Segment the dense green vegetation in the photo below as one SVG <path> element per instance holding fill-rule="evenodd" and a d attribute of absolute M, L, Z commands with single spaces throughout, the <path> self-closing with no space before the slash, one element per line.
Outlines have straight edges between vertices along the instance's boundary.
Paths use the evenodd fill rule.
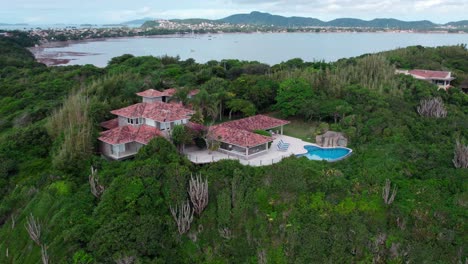
<path fill-rule="evenodd" d="M 217 23 L 241 24 L 263 26 L 270 26 L 285 28 L 312 27 L 332 27 L 355 28 L 375 28 L 384 29 L 388 28 L 397 29 L 433 29 L 439 27 L 440 25 L 427 20 L 415 21 L 405 21 L 389 18 L 377 18 L 369 21 L 360 19 L 350 18 L 339 18 L 329 21 L 323 21 L 316 18 L 306 17 L 288 17 L 255 11 L 248 14 L 235 14 L 218 20 L 196 19 L 175 19 L 171 21 L 193 24 L 198 24 L 202 22 Z M 467 27 L 468 23 L 466 20 L 442 24 L 445 26 L 451 26 L 460 28 Z"/>
<path fill-rule="evenodd" d="M 261 63 L 232 60 L 216 61 L 200 64 L 191 59 L 122 56 L 112 59 L 106 68 L 87 66 L 47 67 L 37 64 L 21 43 L 0 38 L 0 225 L 0 263 L 39 263 L 42 249 L 30 239 L 25 226 L 31 214 L 41 225 L 40 244 L 46 246 L 51 263 L 109 263 L 129 257 L 140 263 L 403 263 L 464 263 L 467 258 L 468 169 L 456 169 L 452 163 L 455 140 L 468 141 L 468 96 L 455 87 L 445 92 L 428 83 L 393 74 L 394 66 L 451 69 L 461 82 L 468 72 L 468 52 L 464 46 L 431 48 L 415 47 L 343 60 L 333 63 L 310 62 L 294 59 L 271 67 Z M 201 88 L 200 94 L 191 102 L 198 111 L 198 119 L 209 123 L 261 112 L 294 119 L 292 131 L 306 140 L 329 128 L 346 134 L 355 153 L 345 160 L 333 164 L 292 157 L 272 166 L 262 167 L 241 166 L 237 161 L 225 161 L 197 167 L 176 151 L 187 142 L 182 126 L 174 137 L 178 147 L 159 137 L 143 148 L 135 159 L 121 162 L 109 162 L 99 157 L 97 151 L 98 123 L 111 118 L 109 111 L 138 101 L 135 92 L 148 88 L 162 89 L 170 87 Z M 200 174 L 209 182 L 209 204 L 200 215 L 195 215 L 189 233 L 180 235 L 169 209 L 188 200 L 187 188 L 191 174 Z M 447 117 L 438 119 L 421 117 L 416 110 L 420 100 L 440 96 L 448 112 Z M 104 189 L 103 195 L 92 196 L 88 179 L 91 165 L 97 169 L 97 181 Z M 397 191 L 394 201 L 385 203 L 381 193 L 388 178 Z"/>

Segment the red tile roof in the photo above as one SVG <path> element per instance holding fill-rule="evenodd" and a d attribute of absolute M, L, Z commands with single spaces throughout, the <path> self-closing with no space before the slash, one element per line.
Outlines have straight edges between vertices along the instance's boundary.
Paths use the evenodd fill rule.
<path fill-rule="evenodd" d="M 157 97 L 163 97 L 162 92 L 154 89 L 149 89 L 144 91 L 136 93 L 139 96 L 152 98 Z"/>
<path fill-rule="evenodd" d="M 161 131 L 154 127 L 148 126 L 147 125 L 135 126 L 128 125 L 120 127 L 101 132 L 101 136 L 97 139 L 106 143 L 115 145 L 116 144 L 123 144 L 133 142 L 137 142 L 142 144 L 146 144 L 153 138 L 158 136 L 162 136 Z"/>
<path fill-rule="evenodd" d="M 128 118 L 135 118 L 142 117 L 143 114 L 146 106 L 149 103 L 138 103 L 120 109 L 112 110 L 111 113 L 116 115 Z"/>
<path fill-rule="evenodd" d="M 189 93 L 190 96 L 194 96 L 199 93 L 200 90 L 198 89 L 194 89 L 196 90 L 191 90 Z"/>
<path fill-rule="evenodd" d="M 212 138 L 226 143 L 243 147 L 252 147 L 264 144 L 273 141 L 273 138 L 257 134 L 246 130 L 233 128 L 229 127 L 226 127 L 221 124 L 216 126 L 211 127 L 210 132 Z"/>
<path fill-rule="evenodd" d="M 291 123 L 288 121 L 279 119 L 263 115 L 256 115 L 253 116 L 237 120 L 226 122 L 222 124 L 224 126 L 252 131 L 257 130 L 266 130 Z"/>
<path fill-rule="evenodd" d="M 121 116 L 128 118 L 136 118 L 140 117 L 147 118 L 160 122 L 167 122 L 185 119 L 189 118 L 194 112 L 194 111 L 185 108 L 179 104 L 171 104 L 160 102 L 154 102 L 152 103 L 139 103 L 123 108 L 111 111 L 111 113 L 116 115 Z"/>
<path fill-rule="evenodd" d="M 159 136 L 163 136 L 162 132 L 158 129 L 154 127 L 146 125 L 140 125 L 138 131 L 135 136 L 134 141 L 139 142 L 137 143 L 145 144 L 145 145 L 149 143 L 149 141 L 155 137 Z"/>
<path fill-rule="evenodd" d="M 150 89 L 137 93 L 136 94 L 143 97 L 147 97 L 152 98 L 157 97 L 168 96 L 172 96 L 178 91 L 174 88 L 170 88 L 163 91 L 159 91 L 154 89 Z"/>
<path fill-rule="evenodd" d="M 173 96 L 177 91 L 177 89 L 175 88 L 170 88 L 163 91 L 163 96 Z"/>
<path fill-rule="evenodd" d="M 211 127 L 211 131 L 213 139 L 219 140 L 226 143 L 244 147 L 253 147 L 273 141 L 273 138 L 253 133 L 256 130 L 266 130 L 290 123 L 289 121 L 279 119 L 263 115 L 254 116 L 232 121 L 227 122 Z"/>
<path fill-rule="evenodd" d="M 414 69 L 407 72 L 409 73 L 416 76 L 427 79 L 450 79 L 450 77 L 451 73 L 446 71 L 438 71 L 426 70 Z"/>
<path fill-rule="evenodd" d="M 114 118 L 116 119 L 113 119 L 100 123 L 100 126 L 107 129 L 111 129 L 115 128 L 119 126 L 118 119 L 119 118 Z"/>

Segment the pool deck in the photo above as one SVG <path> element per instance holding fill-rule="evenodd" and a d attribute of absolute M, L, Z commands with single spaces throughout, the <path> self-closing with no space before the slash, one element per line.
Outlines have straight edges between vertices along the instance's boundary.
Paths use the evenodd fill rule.
<path fill-rule="evenodd" d="M 253 166 L 265 166 L 280 162 L 283 158 L 307 153 L 307 150 L 303 146 L 310 145 L 318 146 L 316 144 L 304 141 L 300 139 L 283 135 L 276 135 L 270 149 L 264 153 L 256 157 L 246 160 L 230 155 L 216 151 L 201 150 L 196 147 L 187 147 L 184 153 L 191 162 L 198 164 L 204 164 L 226 159 L 238 160 L 241 164 Z M 289 143 L 290 145 L 287 151 L 279 151 L 276 146 L 281 139 L 285 143 Z"/>

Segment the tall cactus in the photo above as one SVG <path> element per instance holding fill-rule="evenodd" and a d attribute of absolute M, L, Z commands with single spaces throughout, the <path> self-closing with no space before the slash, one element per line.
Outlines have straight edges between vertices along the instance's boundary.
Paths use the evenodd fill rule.
<path fill-rule="evenodd" d="M 89 182 L 91 190 L 91 192 L 96 198 L 100 198 L 100 197 L 104 191 L 104 186 L 100 185 L 97 178 L 97 169 L 95 169 L 92 165 L 91 167 L 91 173 L 89 176 Z"/>
<path fill-rule="evenodd" d="M 383 188 L 382 197 L 384 201 L 385 204 L 388 205 L 392 204 L 394 200 L 397 193 L 397 188 L 398 187 L 394 186 L 393 190 L 390 195 L 391 187 L 391 181 L 388 179 L 386 179 L 386 183 L 384 187 Z"/>
<path fill-rule="evenodd" d="M 455 167 L 458 168 L 468 168 L 468 145 L 465 145 L 461 143 L 461 142 L 457 140 L 454 152 L 454 159 L 452 160 Z"/>
<path fill-rule="evenodd" d="M 424 99 L 420 101 L 420 105 L 417 108 L 418 113 L 422 116 L 429 117 L 441 118 L 445 118 L 447 115 L 447 111 L 443 102 L 441 98 L 439 97 L 435 97 L 437 98 L 433 98 L 424 100 Z"/>
<path fill-rule="evenodd" d="M 170 210 L 172 215 L 177 225 L 179 234 L 183 234 L 190 230 L 190 227 L 193 220 L 193 214 L 194 212 L 190 206 L 190 204 L 188 200 L 186 202 L 181 204 L 179 208 L 177 205 L 174 209 L 171 205 Z"/>
<path fill-rule="evenodd" d="M 193 205 L 195 213 L 199 216 L 206 207 L 208 203 L 208 182 L 206 178 L 203 182 L 201 175 L 198 175 L 194 178 L 192 174 L 189 183 L 189 188 L 188 192 L 190 197 L 190 199 Z"/>

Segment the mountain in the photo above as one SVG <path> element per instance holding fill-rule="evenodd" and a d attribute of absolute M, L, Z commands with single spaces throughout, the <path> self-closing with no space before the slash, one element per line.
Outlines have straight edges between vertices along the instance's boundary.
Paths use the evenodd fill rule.
<path fill-rule="evenodd" d="M 283 27 L 294 26 L 323 26 L 324 22 L 318 19 L 313 18 L 299 17 L 285 17 L 277 15 L 272 15 L 268 13 L 264 13 L 255 11 L 248 14 L 235 14 L 219 20 L 225 23 L 238 24 L 243 24 L 266 25 L 270 25 Z"/>
<path fill-rule="evenodd" d="M 468 27 L 468 20 L 463 20 L 461 21 L 457 21 L 446 23 L 445 26 L 462 27 Z"/>
<path fill-rule="evenodd" d="M 349 18 L 340 18 L 325 23 L 326 26 L 335 27 L 356 27 L 379 28 L 390 28 L 411 29 L 432 28 L 438 25 L 426 20 L 422 21 L 403 21 L 395 19 L 375 19 L 368 21 L 359 19 Z"/>
<path fill-rule="evenodd" d="M 419 29 L 433 28 L 439 26 L 439 25 L 427 20 L 417 21 L 405 21 L 389 18 L 379 18 L 368 21 L 354 18 L 339 18 L 326 22 L 315 18 L 305 17 L 288 17 L 255 11 L 248 14 L 235 14 L 219 20 L 217 21 L 234 24 L 247 24 L 276 26 L 280 27 L 317 26 L 324 27 L 322 26 L 335 27 L 356 27 L 379 28 Z M 460 21 L 458 22 L 451 22 L 454 26 L 468 25 L 468 21 Z"/>
<path fill-rule="evenodd" d="M 156 19 L 153 18 L 145 17 L 145 18 L 133 20 L 120 23 L 120 24 L 127 25 L 142 25 L 146 22 L 148 21 L 152 21 Z"/>
<path fill-rule="evenodd" d="M 427 20 L 415 21 L 406 21 L 390 18 L 378 18 L 371 20 L 365 20 L 353 18 L 339 18 L 326 22 L 316 18 L 306 17 L 286 17 L 278 15 L 274 15 L 257 11 L 254 11 L 248 14 L 236 14 L 217 20 L 212 20 L 200 18 L 180 19 L 172 19 L 169 21 L 190 24 L 199 24 L 204 22 L 213 23 L 247 24 L 261 26 L 290 27 L 341 27 L 364 28 L 385 28 L 408 29 L 431 29 L 442 26 L 441 24 L 437 24 Z M 145 26 L 154 26 L 153 24 L 154 19 L 144 18 L 144 19 L 129 21 L 122 24 L 127 24 L 131 23 L 136 24 L 145 24 Z M 468 20 L 464 20 L 462 21 L 456 21 L 445 24 L 445 26 L 464 27 L 468 27 Z"/>

